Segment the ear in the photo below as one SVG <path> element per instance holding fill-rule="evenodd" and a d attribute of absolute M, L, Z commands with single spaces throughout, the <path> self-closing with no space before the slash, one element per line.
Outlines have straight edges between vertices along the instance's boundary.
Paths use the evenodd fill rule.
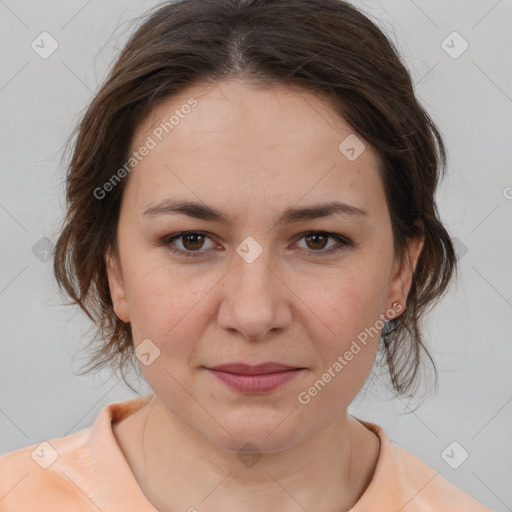
<path fill-rule="evenodd" d="M 405 306 L 408 294 L 412 284 L 413 274 L 415 269 L 424 244 L 424 236 L 411 239 L 407 242 L 407 247 L 402 257 L 397 257 L 393 266 L 393 270 L 390 285 L 388 299 L 388 307 L 391 308 L 393 303 L 397 302 L 401 305 L 396 311 L 395 318 L 405 310 Z"/>
<path fill-rule="evenodd" d="M 129 310 L 126 298 L 126 293 L 124 280 L 121 266 L 117 252 L 109 249 L 105 256 L 105 260 L 111 298 L 114 305 L 114 310 L 118 318 L 124 322 L 129 322 L 130 320 Z"/>

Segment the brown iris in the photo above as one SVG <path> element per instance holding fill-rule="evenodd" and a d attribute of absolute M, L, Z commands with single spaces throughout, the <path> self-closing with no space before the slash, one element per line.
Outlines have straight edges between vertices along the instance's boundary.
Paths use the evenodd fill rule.
<path fill-rule="evenodd" d="M 329 238 L 327 235 L 323 234 L 311 234 L 305 237 L 305 238 L 307 242 L 308 242 L 312 240 L 315 245 L 319 240 L 319 239 L 323 239 L 324 243 L 323 244 L 322 242 L 320 247 L 309 247 L 312 249 L 322 249 L 325 247 L 327 239 Z"/>
<path fill-rule="evenodd" d="M 201 248 L 204 242 L 204 235 L 200 234 L 187 234 L 189 235 L 184 235 L 181 237 L 183 242 L 183 246 L 188 250 L 192 250 L 190 251 L 196 250 Z M 185 240 L 191 240 L 191 243 L 185 243 Z"/>

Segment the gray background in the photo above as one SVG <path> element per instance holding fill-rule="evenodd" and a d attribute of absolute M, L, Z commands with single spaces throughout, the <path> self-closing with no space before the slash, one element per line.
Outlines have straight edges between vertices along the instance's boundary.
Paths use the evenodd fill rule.
<path fill-rule="evenodd" d="M 461 261 L 459 281 L 430 316 L 428 328 L 433 356 L 440 371 L 440 392 L 428 395 L 417 410 L 418 401 L 389 400 L 378 379 L 371 380 L 349 409 L 354 416 L 380 424 L 393 442 L 411 451 L 459 487 L 496 511 L 512 510 L 512 369 L 512 286 L 511 282 L 512 228 L 512 75 L 510 55 L 512 47 L 512 0 L 381 0 L 355 3 L 372 16 L 397 44 L 414 77 L 417 93 L 445 136 L 449 152 L 449 175 L 438 194 L 441 214 L 456 242 Z M 107 372 L 79 377 L 75 373 L 84 360 L 80 350 L 94 333 L 84 315 L 70 307 L 62 306 L 49 261 L 45 261 L 45 244 L 54 242 L 64 205 L 63 168 L 60 161 L 62 146 L 127 35 L 127 22 L 157 3 L 149 0 L 72 1 L 0 0 L 0 26 L 3 51 L 0 72 L 1 143 L 0 244 L 0 309 L 2 332 L 0 367 L 0 453 L 70 433 L 89 426 L 104 404 L 136 397 L 120 380 Z M 45 60 L 31 48 L 31 42 L 46 30 L 60 46 Z M 467 450 L 469 458 L 454 470 L 441 455 L 454 440 L 460 445 L 448 452 L 453 466 Z M 456 30 L 470 46 L 458 57 L 464 41 L 449 35 Z"/>

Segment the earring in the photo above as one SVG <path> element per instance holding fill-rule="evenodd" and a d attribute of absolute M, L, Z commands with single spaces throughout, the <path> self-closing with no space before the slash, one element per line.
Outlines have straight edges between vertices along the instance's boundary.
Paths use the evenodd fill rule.
<path fill-rule="evenodd" d="M 401 306 L 400 302 L 399 301 L 395 301 L 392 305 L 392 308 L 395 309 Z"/>

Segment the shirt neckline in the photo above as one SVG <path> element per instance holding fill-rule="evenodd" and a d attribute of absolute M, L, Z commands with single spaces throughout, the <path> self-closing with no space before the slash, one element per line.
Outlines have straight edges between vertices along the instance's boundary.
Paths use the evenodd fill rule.
<path fill-rule="evenodd" d="M 112 510 L 113 503 L 116 502 L 115 511 L 124 512 L 128 505 L 139 512 L 158 512 L 142 491 L 115 437 L 112 426 L 134 413 L 149 402 L 152 394 L 146 396 L 108 404 L 101 409 L 91 428 L 91 452 L 99 473 L 101 490 L 95 500 L 100 508 Z M 356 420 L 379 437 L 380 445 L 379 453 L 373 476 L 369 484 L 357 502 L 348 512 L 364 512 L 372 510 L 377 502 L 380 507 L 392 507 L 400 493 L 396 476 L 397 472 L 393 466 L 392 445 L 381 427 L 375 424 L 352 416 Z"/>

